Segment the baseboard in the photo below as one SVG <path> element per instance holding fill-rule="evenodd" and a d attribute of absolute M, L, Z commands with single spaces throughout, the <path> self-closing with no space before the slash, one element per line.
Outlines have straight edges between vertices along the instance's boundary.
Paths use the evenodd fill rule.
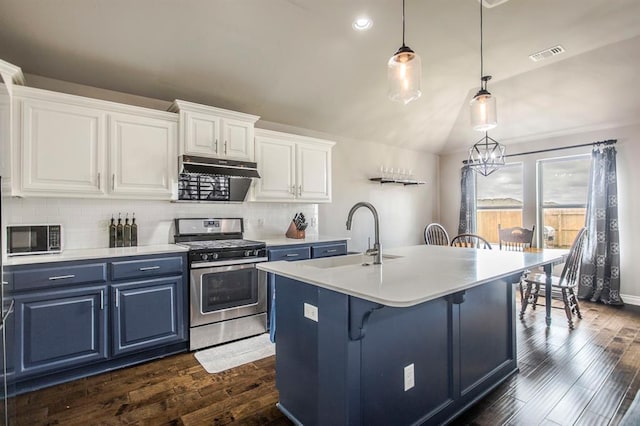
<path fill-rule="evenodd" d="M 620 294 L 620 296 L 624 302 L 626 304 L 638 306 L 640 306 L 640 297 L 638 296 Z"/>

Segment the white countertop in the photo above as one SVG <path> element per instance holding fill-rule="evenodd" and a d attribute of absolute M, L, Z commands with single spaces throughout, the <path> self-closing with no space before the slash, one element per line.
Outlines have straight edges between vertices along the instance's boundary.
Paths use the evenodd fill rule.
<path fill-rule="evenodd" d="M 244 235 L 244 238 L 249 240 L 264 241 L 269 247 L 302 244 L 311 244 L 328 242 L 349 240 L 351 237 L 337 237 L 321 235 L 308 235 L 303 239 L 294 239 L 288 238 L 283 235 L 282 236 L 274 235 L 269 236 L 249 235 Z"/>
<path fill-rule="evenodd" d="M 547 250 L 535 253 L 510 252 L 495 250 L 483 250 L 449 247 L 420 245 L 382 251 L 384 255 L 402 256 L 394 259 L 383 259 L 383 265 L 362 266 L 360 262 L 351 265 L 346 262 L 362 260 L 362 254 L 291 262 L 282 261 L 261 263 L 257 265 L 258 269 L 274 273 L 321 287 L 389 306 L 408 307 L 476 286 L 496 279 L 506 277 L 523 270 L 549 263 L 560 263 L 568 252 L 564 250 Z"/>
<path fill-rule="evenodd" d="M 55 262 L 70 261 L 105 258 L 129 256 L 183 252 L 189 251 L 185 247 L 173 244 L 166 244 L 164 245 L 156 245 L 129 247 L 111 248 L 73 249 L 65 250 L 59 254 L 47 254 L 31 255 L 7 257 L 2 263 L 6 266 L 22 265 Z"/>

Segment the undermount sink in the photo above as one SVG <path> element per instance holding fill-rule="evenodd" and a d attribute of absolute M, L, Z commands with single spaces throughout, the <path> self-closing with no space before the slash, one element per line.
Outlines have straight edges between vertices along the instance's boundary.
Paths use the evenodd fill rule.
<path fill-rule="evenodd" d="M 373 264 L 373 257 L 361 253 L 342 256 L 316 259 L 305 262 L 305 265 L 317 268 L 332 268 L 344 266 L 356 265 L 369 266 Z M 392 261 L 403 256 L 384 254 L 382 256 L 383 261 Z"/>

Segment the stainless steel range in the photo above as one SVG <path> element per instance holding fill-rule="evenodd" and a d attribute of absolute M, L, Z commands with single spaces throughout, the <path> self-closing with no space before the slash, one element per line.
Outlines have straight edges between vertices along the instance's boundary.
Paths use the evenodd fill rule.
<path fill-rule="evenodd" d="M 189 248 L 190 290 L 190 349 L 193 350 L 263 333 L 267 331 L 267 294 L 266 273 L 255 268 L 257 263 L 267 261 L 266 243 L 243 239 L 243 220 L 239 218 L 206 218 L 194 219 L 175 219 L 176 233 L 174 242 Z"/>

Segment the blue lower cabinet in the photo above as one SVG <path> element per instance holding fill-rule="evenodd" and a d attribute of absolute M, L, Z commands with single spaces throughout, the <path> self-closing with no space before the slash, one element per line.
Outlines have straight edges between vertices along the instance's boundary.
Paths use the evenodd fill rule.
<path fill-rule="evenodd" d="M 113 285 L 111 291 L 113 299 L 112 332 L 112 355 L 116 356 L 153 347 L 179 342 L 185 340 L 185 326 L 183 304 L 183 281 L 181 276 L 140 281 Z"/>
<path fill-rule="evenodd" d="M 15 297 L 16 355 L 16 377 L 22 377 L 58 370 L 107 359 L 106 325 L 107 321 L 106 296 L 107 286 L 92 287 L 32 293 L 28 295 Z"/>
<path fill-rule="evenodd" d="M 187 264 L 186 253 L 169 253 L 161 255 L 149 255 L 31 265 L 10 266 L 6 269 L 10 292 L 9 297 L 15 299 L 15 309 L 5 326 L 8 359 L 7 378 L 15 380 L 15 390 L 17 394 L 128 366 L 188 350 Z"/>

